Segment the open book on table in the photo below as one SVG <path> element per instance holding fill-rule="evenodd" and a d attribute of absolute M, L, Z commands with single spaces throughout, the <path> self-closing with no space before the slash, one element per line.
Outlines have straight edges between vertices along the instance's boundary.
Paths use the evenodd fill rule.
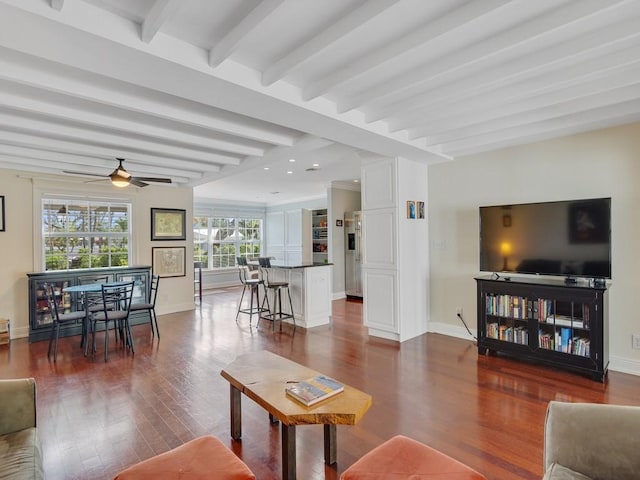
<path fill-rule="evenodd" d="M 318 375 L 311 378 L 298 382 L 288 383 L 285 388 L 286 394 L 298 401 L 307 406 L 311 406 L 319 402 L 329 398 L 343 391 L 345 386 L 333 379 L 322 375 Z"/>

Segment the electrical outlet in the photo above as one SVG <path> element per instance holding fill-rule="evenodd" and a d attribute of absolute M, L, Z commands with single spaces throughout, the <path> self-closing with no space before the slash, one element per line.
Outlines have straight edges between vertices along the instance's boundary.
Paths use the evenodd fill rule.
<path fill-rule="evenodd" d="M 456 309 L 456 314 L 462 316 L 463 312 L 463 308 L 459 306 Z"/>
<path fill-rule="evenodd" d="M 632 348 L 635 349 L 640 349 L 640 334 L 632 334 Z"/>

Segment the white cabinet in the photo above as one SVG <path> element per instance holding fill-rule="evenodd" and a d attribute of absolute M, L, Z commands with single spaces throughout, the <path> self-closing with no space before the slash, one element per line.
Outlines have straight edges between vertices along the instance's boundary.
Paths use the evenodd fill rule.
<path fill-rule="evenodd" d="M 427 219 L 407 219 L 406 206 L 408 201 L 427 201 L 427 165 L 402 158 L 379 158 L 364 163 L 362 168 L 363 190 L 362 228 L 363 260 L 364 325 L 368 327 L 370 335 L 402 342 L 427 332 L 429 283 L 428 228 Z"/>
<path fill-rule="evenodd" d="M 269 274 L 272 281 L 281 281 L 289 283 L 293 307 L 296 321 L 296 325 L 308 328 L 329 324 L 332 313 L 332 265 L 327 265 L 292 268 L 278 267 L 272 268 Z M 285 293 L 283 293 L 282 302 L 283 312 L 290 313 L 290 308 Z M 269 300 L 273 308 L 275 300 L 270 297 Z M 288 318 L 285 322 L 292 322 Z"/>
<path fill-rule="evenodd" d="M 272 257 L 278 262 L 292 264 L 310 263 L 312 259 L 311 230 L 311 212 L 306 209 L 294 209 L 283 211 L 275 211 L 266 213 L 266 250 L 265 255 Z"/>

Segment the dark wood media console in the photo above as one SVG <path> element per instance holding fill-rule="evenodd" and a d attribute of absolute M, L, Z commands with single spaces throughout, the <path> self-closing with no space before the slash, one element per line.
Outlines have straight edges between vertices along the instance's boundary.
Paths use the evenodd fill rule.
<path fill-rule="evenodd" d="M 501 353 L 587 374 L 597 381 L 604 382 L 609 362 L 608 339 L 608 294 L 606 285 L 591 286 L 580 284 L 566 284 L 562 281 L 547 279 L 477 277 L 478 354 Z"/>

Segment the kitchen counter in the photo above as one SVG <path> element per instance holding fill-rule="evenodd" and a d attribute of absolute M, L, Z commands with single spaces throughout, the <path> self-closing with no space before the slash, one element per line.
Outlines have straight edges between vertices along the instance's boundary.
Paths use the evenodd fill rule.
<path fill-rule="evenodd" d="M 274 262 L 268 278 L 275 282 L 283 281 L 289 283 L 296 324 L 305 328 L 310 328 L 330 324 L 332 311 L 332 283 L 333 263 L 316 263 L 294 264 L 278 263 Z M 288 302 L 283 301 L 283 310 L 290 314 Z M 269 298 L 272 308 L 276 302 Z M 291 318 L 284 321 L 291 323 Z"/>

